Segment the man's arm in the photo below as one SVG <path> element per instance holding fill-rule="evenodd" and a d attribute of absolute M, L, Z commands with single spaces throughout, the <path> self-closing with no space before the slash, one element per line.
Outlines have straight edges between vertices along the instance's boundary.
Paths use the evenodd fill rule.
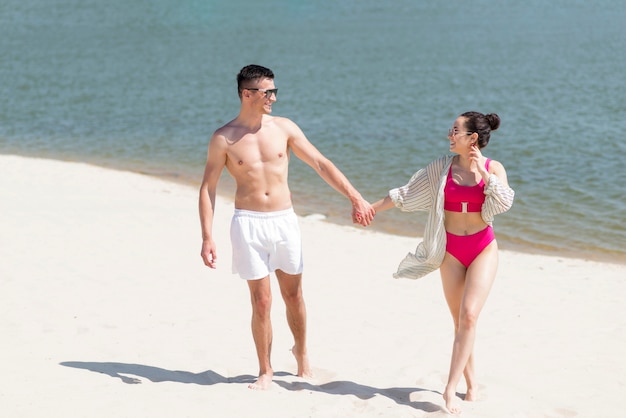
<path fill-rule="evenodd" d="M 374 218 L 375 212 L 372 207 L 361 195 L 342 172 L 309 141 L 299 127 L 289 119 L 281 118 L 281 124 L 287 132 L 289 137 L 289 146 L 296 156 L 314 169 L 322 179 L 324 179 L 330 186 L 349 199 L 352 205 L 352 217 L 354 223 L 359 223 L 364 226 L 368 226 Z"/>
<path fill-rule="evenodd" d="M 202 237 L 202 243 L 201 256 L 205 265 L 211 268 L 216 268 L 216 263 L 217 257 L 216 246 L 212 236 L 212 229 L 215 206 L 215 198 L 218 181 L 226 163 L 226 153 L 225 142 L 222 136 L 216 132 L 212 137 L 209 143 L 206 164 L 199 194 L 199 209 Z"/>

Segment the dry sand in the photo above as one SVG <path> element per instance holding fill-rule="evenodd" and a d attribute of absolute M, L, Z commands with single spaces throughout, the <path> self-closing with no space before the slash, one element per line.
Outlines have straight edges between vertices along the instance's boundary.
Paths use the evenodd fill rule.
<path fill-rule="evenodd" d="M 316 378 L 307 380 L 294 376 L 296 364 L 289 350 L 292 343 L 279 293 L 275 292 L 273 312 L 274 338 L 272 359 L 276 375 L 270 391 L 249 391 L 247 384 L 255 380 L 258 367 L 250 330 L 250 303 L 246 284 L 230 272 L 230 246 L 228 231 L 233 204 L 220 197 L 214 230 L 219 250 L 219 269 L 211 270 L 202 265 L 196 189 L 146 176 L 82 164 L 0 155 L 0 319 L 1 351 L 0 416 L 12 417 L 446 417 L 441 396 L 446 380 L 452 342 L 452 322 L 444 302 L 438 272 L 416 281 L 390 278 L 400 260 L 416 246 L 417 239 L 385 234 L 358 227 L 333 225 L 315 217 L 301 218 L 305 256 L 304 292 L 309 314 L 309 350 Z M 622 401 L 626 388 L 626 307 L 626 269 L 624 265 L 502 251 L 498 277 L 480 320 L 475 353 L 482 400 L 463 404 L 463 417 L 624 417 Z"/>

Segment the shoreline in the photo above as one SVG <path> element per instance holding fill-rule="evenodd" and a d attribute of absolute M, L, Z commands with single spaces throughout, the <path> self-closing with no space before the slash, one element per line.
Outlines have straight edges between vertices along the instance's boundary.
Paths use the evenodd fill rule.
<path fill-rule="evenodd" d="M 599 249 L 590 253 L 579 249 L 566 249 L 562 247 L 515 242 L 499 233 L 497 224 L 498 218 L 497 216 L 495 228 L 500 250 L 516 252 L 533 255 L 543 255 L 622 265 L 626 265 L 626 252 L 620 253 Z M 115 164 L 98 160 L 89 160 L 65 159 L 60 157 L 12 154 L 0 154 L 0 158 L 4 156 L 13 156 L 22 158 L 39 159 L 73 163 L 80 163 L 111 170 L 137 174 L 188 187 L 198 190 L 201 179 L 188 175 L 166 171 L 158 171 L 144 167 L 129 167 L 123 164 Z M 297 215 L 301 217 L 312 215 L 323 217 L 325 222 L 337 225 L 359 228 L 351 223 L 347 216 L 341 216 L 336 213 L 330 214 L 318 205 L 312 204 L 297 194 L 294 197 L 294 209 Z M 412 225 L 418 230 L 413 233 L 403 233 L 396 221 L 386 218 L 371 225 L 365 229 L 395 236 L 415 239 L 415 246 L 422 238 L 423 225 Z M 218 186 L 217 195 L 232 203 L 234 192 L 234 183 L 225 171 Z M 347 201 L 345 207 L 346 213 L 350 212 Z M 415 216 L 423 216 L 423 213 L 416 213 Z M 195 177 L 202 177 L 200 173 Z M 507 216 L 504 214 L 498 216 Z"/>
<path fill-rule="evenodd" d="M 551 245 L 541 245 L 516 242 L 498 231 L 497 220 L 497 216 L 495 228 L 500 250 L 516 252 L 533 255 L 543 255 L 622 265 L 626 265 L 626 252 L 622 253 L 599 249 L 590 252 L 579 249 L 568 249 Z M 49 156 L 44 157 L 14 154 L 0 154 L 0 157 L 7 156 L 75 163 L 81 163 L 110 170 L 138 174 L 184 186 L 199 189 L 201 178 L 195 178 L 189 175 L 165 171 L 158 171 L 144 167 L 129 167 L 123 164 L 113 164 L 98 160 L 86 161 Z M 330 214 L 318 205 L 313 204 L 297 194 L 294 197 L 294 209 L 299 217 L 314 215 L 318 218 L 322 216 L 325 222 L 337 225 L 359 228 L 351 223 L 347 216 L 341 216 L 336 213 Z M 397 222 L 387 217 L 371 225 L 365 229 L 395 236 L 415 239 L 415 246 L 422 238 L 423 225 L 412 225 L 416 229 L 415 233 L 402 232 Z M 234 192 L 234 183 L 225 171 L 218 186 L 217 195 L 232 203 Z M 347 201 L 345 207 L 346 213 L 350 212 Z M 423 216 L 423 213 L 416 213 L 415 216 Z M 195 177 L 202 177 L 200 173 Z M 506 216 L 506 213 L 498 216 Z"/>

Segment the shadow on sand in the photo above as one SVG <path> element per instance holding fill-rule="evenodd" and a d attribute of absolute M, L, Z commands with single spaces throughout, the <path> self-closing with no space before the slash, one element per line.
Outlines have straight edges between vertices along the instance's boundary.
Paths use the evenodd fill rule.
<path fill-rule="evenodd" d="M 198 373 L 174 370 L 169 370 L 157 367 L 137 364 L 110 362 L 85 362 L 70 361 L 59 363 L 63 366 L 88 370 L 117 378 L 128 384 L 140 384 L 141 380 L 137 376 L 155 382 L 175 382 L 189 384 L 208 385 L 238 383 L 254 383 L 257 377 L 252 375 L 242 375 L 231 377 L 223 376 L 211 370 Z M 385 396 L 400 405 L 404 405 L 427 412 L 433 412 L 442 410 L 440 406 L 431 402 L 412 402 L 410 398 L 412 393 L 428 391 L 433 392 L 426 389 L 405 387 L 380 388 L 364 385 L 349 381 L 333 381 L 318 385 L 312 384 L 304 381 L 288 382 L 276 378 L 294 375 L 286 372 L 275 372 L 274 377 L 274 383 L 289 391 L 308 391 L 325 393 L 331 395 L 352 395 L 364 400 L 373 398 L 377 395 Z"/>
<path fill-rule="evenodd" d="M 285 389 L 293 391 L 302 391 L 321 392 L 332 395 L 353 395 L 363 400 L 370 399 L 378 395 L 386 397 L 400 405 L 404 405 L 427 412 L 433 412 L 442 410 L 440 406 L 431 402 L 425 401 L 421 402 L 417 401 L 411 401 L 411 394 L 417 392 L 429 392 L 440 393 L 423 388 L 407 387 L 378 388 L 360 384 L 350 381 L 333 381 L 318 385 L 314 385 L 307 382 L 286 382 L 274 379 L 274 382 Z"/>

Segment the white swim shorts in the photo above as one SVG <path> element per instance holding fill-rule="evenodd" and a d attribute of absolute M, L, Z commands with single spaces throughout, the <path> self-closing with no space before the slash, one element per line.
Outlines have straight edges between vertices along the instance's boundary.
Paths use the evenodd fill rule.
<path fill-rule="evenodd" d="M 302 273 L 303 264 L 301 236 L 297 216 L 291 207 L 290 209 L 273 212 L 263 212 L 235 209 L 231 224 L 230 232 L 233 251 L 232 264 L 232 272 L 239 275 L 242 279 L 249 280 L 261 279 L 278 269 L 292 275 Z"/>

